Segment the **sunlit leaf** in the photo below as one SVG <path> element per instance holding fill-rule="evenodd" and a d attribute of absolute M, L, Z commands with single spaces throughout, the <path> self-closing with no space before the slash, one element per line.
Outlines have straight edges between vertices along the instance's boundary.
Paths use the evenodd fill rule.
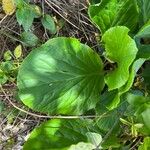
<path fill-rule="evenodd" d="M 18 78 L 18 85 L 20 98 L 24 104 L 37 111 L 46 112 L 52 114 L 81 114 L 86 111 L 95 108 L 96 104 L 99 100 L 101 91 L 104 85 L 103 66 L 102 62 L 99 56 L 91 49 L 87 45 L 81 44 L 78 40 L 71 38 L 55 38 L 50 40 L 40 47 L 32 51 L 29 55 L 24 61 L 20 68 Z"/>
<path fill-rule="evenodd" d="M 68 119 L 61 119 L 63 120 L 57 119 L 53 119 L 43 123 L 40 127 L 36 128 L 32 131 L 30 136 L 24 146 L 24 150 L 29 150 L 27 149 L 33 150 L 38 149 L 51 150 L 55 149 L 60 150 L 81 150 L 81 148 L 88 148 L 85 150 L 90 150 L 95 149 L 97 145 L 96 145 L 92 142 L 99 143 L 102 141 L 101 137 L 98 133 L 88 132 L 93 130 L 90 124 L 93 122 L 89 122 L 84 120 L 77 119 L 77 120 L 72 119 L 66 120 Z"/>
<path fill-rule="evenodd" d="M 107 31 L 106 31 L 102 38 L 102 40 L 105 44 L 105 49 L 106 53 L 105 55 L 106 57 L 110 62 L 117 63 L 117 67 L 113 70 L 109 72 L 108 73 L 105 77 L 105 81 L 108 86 L 109 90 L 113 90 L 122 87 L 126 83 L 129 77 L 129 68 L 130 66 L 133 62 L 136 56 L 136 54 L 138 50 L 134 41 L 128 34 L 129 30 L 128 28 L 122 26 L 119 26 L 111 28 Z"/>

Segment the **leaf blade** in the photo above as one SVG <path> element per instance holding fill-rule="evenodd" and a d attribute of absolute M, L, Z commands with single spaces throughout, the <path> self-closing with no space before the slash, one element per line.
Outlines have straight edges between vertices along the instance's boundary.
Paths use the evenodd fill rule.
<path fill-rule="evenodd" d="M 103 69 L 102 61 L 96 53 L 91 50 L 88 46 L 81 44 L 78 40 L 70 38 L 55 38 L 50 40 L 45 44 L 39 48 L 31 52 L 31 53 L 25 60 L 19 72 L 18 79 L 18 86 L 20 90 L 20 98 L 26 105 L 35 110 L 43 112 L 47 112 L 53 114 L 69 114 L 67 113 L 76 114 L 81 114 L 86 111 L 95 107 L 96 104 L 99 99 L 99 95 L 104 86 Z"/>

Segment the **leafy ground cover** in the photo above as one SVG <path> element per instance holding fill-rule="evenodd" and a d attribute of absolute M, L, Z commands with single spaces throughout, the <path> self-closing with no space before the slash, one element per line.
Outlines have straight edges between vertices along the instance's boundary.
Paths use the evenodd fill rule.
<path fill-rule="evenodd" d="M 150 42 L 150 2 L 147 0 L 95 0 L 86 1 L 66 0 L 61 1 L 49 0 L 40 1 L 18 0 L 1 0 L 0 42 L 1 47 L 0 82 L 0 89 L 1 99 L 0 103 L 1 123 L 1 130 L 0 149 L 48 150 L 78 150 L 82 149 L 91 150 L 110 149 L 127 150 L 150 150 L 150 89 L 149 76 Z"/>

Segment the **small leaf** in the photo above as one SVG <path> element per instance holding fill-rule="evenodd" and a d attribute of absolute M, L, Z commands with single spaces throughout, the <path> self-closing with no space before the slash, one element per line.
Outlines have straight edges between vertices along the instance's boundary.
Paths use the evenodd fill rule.
<path fill-rule="evenodd" d="M 7 60 L 7 61 L 12 59 L 12 54 L 10 50 L 7 50 L 4 54 L 4 59 Z"/>
<path fill-rule="evenodd" d="M 22 8 L 17 9 L 16 13 L 16 17 L 19 24 L 20 26 L 21 24 L 26 32 L 30 29 L 30 26 L 31 28 L 35 15 L 33 10 L 32 12 L 32 9 L 28 6 L 24 7 L 20 7 Z"/>
<path fill-rule="evenodd" d="M 39 41 L 38 37 L 31 32 L 23 32 L 21 35 L 21 39 L 24 43 L 24 45 L 29 47 L 33 47 L 37 45 Z"/>
<path fill-rule="evenodd" d="M 52 34 L 55 34 L 57 30 L 56 31 L 56 26 L 54 20 L 50 15 L 47 14 L 45 15 L 44 16 L 41 21 L 42 21 L 42 23 L 44 27 L 45 28 L 49 30 Z"/>
<path fill-rule="evenodd" d="M 121 26 L 116 26 L 118 27 L 113 27 L 106 31 L 102 38 L 102 40 L 105 44 L 106 58 L 111 61 L 109 62 L 113 62 L 117 63 L 117 67 L 112 71 L 109 72 L 105 77 L 105 81 L 108 86 L 109 90 L 113 90 L 122 87 L 126 83 L 129 77 L 129 68 L 136 56 L 136 54 L 138 50 L 134 41 L 128 34 L 129 30 L 128 28 Z"/>
<path fill-rule="evenodd" d="M 17 59 L 21 57 L 22 53 L 22 49 L 21 45 L 19 45 L 15 48 L 14 53 L 14 55 Z"/>
<path fill-rule="evenodd" d="M 88 12 L 91 19 L 94 23 L 100 30 L 103 35 L 105 31 L 106 31 L 111 27 L 119 25 L 128 27 L 131 31 L 134 31 L 137 25 L 138 19 L 138 14 L 137 5 L 135 1 L 136 0 L 101 0 L 101 1 L 99 4 L 91 5 L 89 8 Z"/>
<path fill-rule="evenodd" d="M 100 94 L 104 86 L 103 64 L 99 56 L 92 49 L 85 45 L 80 43 L 77 39 L 60 37 L 61 38 L 55 38 L 50 40 L 40 47 L 32 51 L 29 55 L 24 61 L 21 66 L 18 75 L 18 85 L 20 98 L 24 104 L 33 109 L 37 111 L 50 113 L 51 114 L 75 114 L 79 115 L 91 109 L 95 108 L 96 104 L 99 100 Z"/>
<path fill-rule="evenodd" d="M 8 15 L 12 15 L 15 11 L 15 7 L 16 9 L 14 2 L 14 0 L 2 0 L 2 5 L 3 9 L 7 16 Z"/>
<path fill-rule="evenodd" d="M 30 5 L 30 6 L 33 11 L 35 15 L 35 16 L 33 17 L 38 18 L 42 16 L 41 8 L 39 6 L 35 5 Z"/>

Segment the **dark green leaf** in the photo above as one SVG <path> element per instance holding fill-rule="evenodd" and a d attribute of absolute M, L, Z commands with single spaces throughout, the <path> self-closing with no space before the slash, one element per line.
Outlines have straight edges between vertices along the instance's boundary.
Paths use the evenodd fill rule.
<path fill-rule="evenodd" d="M 141 24 L 143 24 L 147 23 L 148 20 L 149 22 L 150 16 L 150 1 L 148 0 L 137 0 L 139 7 L 140 16 L 140 20 Z"/>
<path fill-rule="evenodd" d="M 143 58 L 150 59 L 150 22 L 147 23 L 147 24 L 142 27 L 140 31 L 136 34 L 134 38 L 135 38 L 136 43 L 139 50 L 137 54 L 138 59 L 139 58 Z"/>
<path fill-rule="evenodd" d="M 52 34 L 55 34 L 57 30 L 56 31 L 56 26 L 54 20 L 50 15 L 47 14 L 45 15 L 44 16 L 41 21 L 42 21 L 42 23 L 44 27 L 45 28 L 49 30 Z"/>
<path fill-rule="evenodd" d="M 21 35 L 21 39 L 25 46 L 32 47 L 33 47 L 37 45 L 39 41 L 38 37 L 31 32 L 23 32 Z"/>

